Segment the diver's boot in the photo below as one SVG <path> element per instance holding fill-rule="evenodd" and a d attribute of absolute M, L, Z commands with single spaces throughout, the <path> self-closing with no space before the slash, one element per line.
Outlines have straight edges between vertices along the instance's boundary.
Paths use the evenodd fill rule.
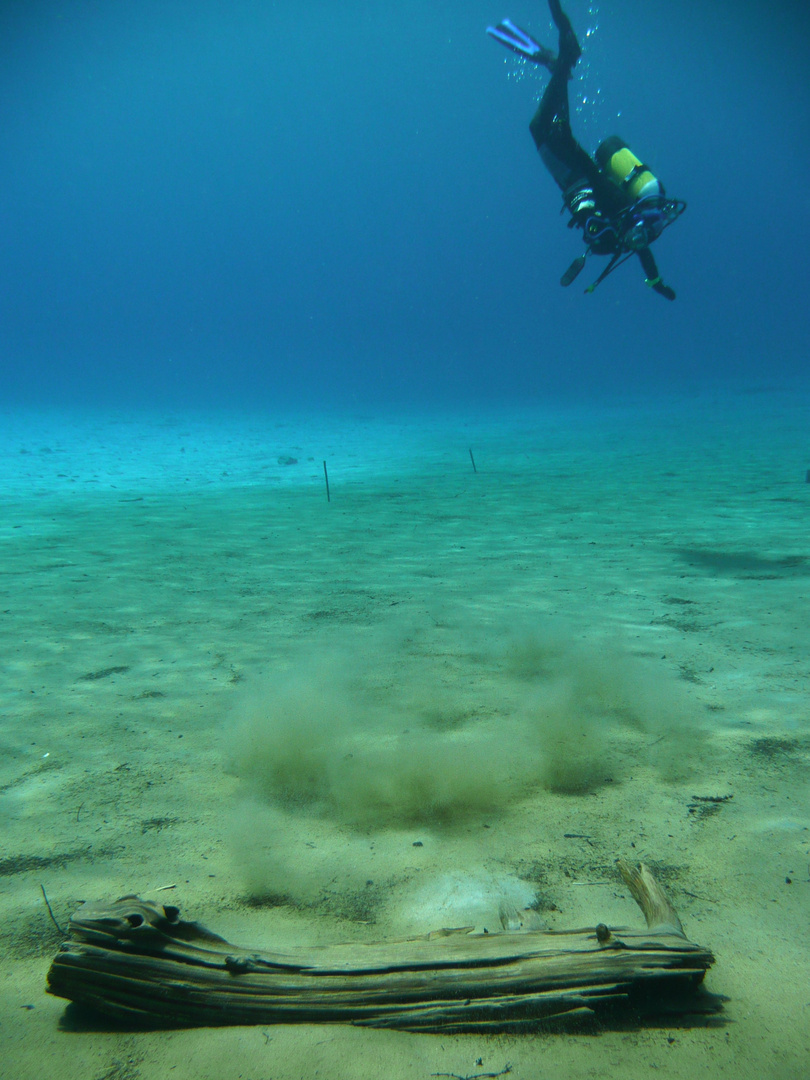
<path fill-rule="evenodd" d="M 553 72 L 558 59 L 556 54 L 552 50 L 540 45 L 538 53 L 532 58 L 533 62 L 545 67 L 550 71 Z"/>

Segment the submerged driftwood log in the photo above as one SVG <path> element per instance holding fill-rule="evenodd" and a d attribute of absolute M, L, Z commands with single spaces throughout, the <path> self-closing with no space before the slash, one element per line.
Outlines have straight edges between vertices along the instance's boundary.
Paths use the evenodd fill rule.
<path fill-rule="evenodd" d="M 132 1024 L 169 1027 L 312 1022 L 339 1022 L 422 1031 L 514 1030 L 577 1011 L 593 1012 L 635 998 L 658 998 L 677 988 L 683 1012 L 715 1011 L 711 998 L 695 993 L 714 957 L 710 951 L 689 941 L 671 904 L 647 868 L 618 863 L 623 877 L 646 918 L 647 930 L 611 929 L 603 924 L 579 930 L 473 934 L 468 929 L 439 931 L 416 939 L 378 944 L 343 944 L 272 953 L 238 948 L 196 923 L 181 920 L 179 910 L 128 896 L 109 904 L 84 904 L 70 921 L 70 939 L 63 944 L 48 973 L 48 991 Z"/>

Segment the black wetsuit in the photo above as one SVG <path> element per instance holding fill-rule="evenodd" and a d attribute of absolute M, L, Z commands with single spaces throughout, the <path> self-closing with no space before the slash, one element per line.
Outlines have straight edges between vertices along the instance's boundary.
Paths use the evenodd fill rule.
<path fill-rule="evenodd" d="M 586 222 L 598 213 L 611 220 L 632 204 L 619 186 L 609 179 L 576 140 L 571 130 L 568 85 L 574 68 L 582 52 L 568 17 L 562 10 L 560 0 L 549 0 L 551 13 L 559 32 L 558 56 L 549 63 L 551 79 L 530 125 L 530 130 L 543 162 L 562 191 L 564 201 L 572 215 L 571 225 L 583 228 L 588 242 Z M 655 291 L 669 299 L 675 299 L 675 292 L 661 281 L 655 260 L 649 246 L 637 251 L 648 282 Z M 598 254 L 614 254 L 616 247 L 593 245 L 592 250 Z"/>

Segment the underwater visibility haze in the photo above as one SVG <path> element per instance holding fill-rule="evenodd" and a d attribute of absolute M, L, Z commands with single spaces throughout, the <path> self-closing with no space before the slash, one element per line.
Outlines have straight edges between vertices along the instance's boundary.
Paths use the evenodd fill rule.
<path fill-rule="evenodd" d="M 96 0 L 7 0 L 0 9 L 0 85 L 3 161 L 0 391 L 5 401 L 217 406 L 375 404 L 392 406 L 572 397 L 804 381 L 808 319 L 805 300 L 810 214 L 803 192 L 810 169 L 810 86 L 805 75 L 810 21 L 806 3 L 569 0 L 568 10 L 585 49 L 571 87 L 574 132 L 591 154 L 604 137 L 618 132 L 689 210 L 654 246 L 663 275 L 679 294 L 671 310 L 645 289 L 635 265 L 618 270 L 592 297 L 581 294 L 598 261 L 566 292 L 557 282 L 582 245 L 560 216 L 561 200 L 526 130 L 548 76 L 494 45 L 483 29 L 505 15 L 556 48 L 546 3 L 534 0 L 428 3 L 423 0 L 283 3 L 272 0 L 135 0 L 113 5 Z"/>

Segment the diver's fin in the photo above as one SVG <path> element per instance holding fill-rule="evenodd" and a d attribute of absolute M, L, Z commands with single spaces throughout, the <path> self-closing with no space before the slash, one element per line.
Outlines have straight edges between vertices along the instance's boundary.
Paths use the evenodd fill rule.
<path fill-rule="evenodd" d="M 486 32 L 497 41 L 524 58 L 550 68 L 556 59 L 554 53 L 537 42 L 525 31 L 520 28 L 508 19 L 504 20 L 495 26 L 487 27 Z"/>
<path fill-rule="evenodd" d="M 559 31 L 559 51 L 561 60 L 565 66 L 573 69 L 581 55 L 581 49 L 568 17 L 562 9 L 560 0 L 549 0 L 549 6 L 553 20 Z"/>
<path fill-rule="evenodd" d="M 560 279 L 560 284 L 565 287 L 569 286 L 581 272 L 585 265 L 586 259 L 586 255 L 582 254 L 575 259 Z"/>

